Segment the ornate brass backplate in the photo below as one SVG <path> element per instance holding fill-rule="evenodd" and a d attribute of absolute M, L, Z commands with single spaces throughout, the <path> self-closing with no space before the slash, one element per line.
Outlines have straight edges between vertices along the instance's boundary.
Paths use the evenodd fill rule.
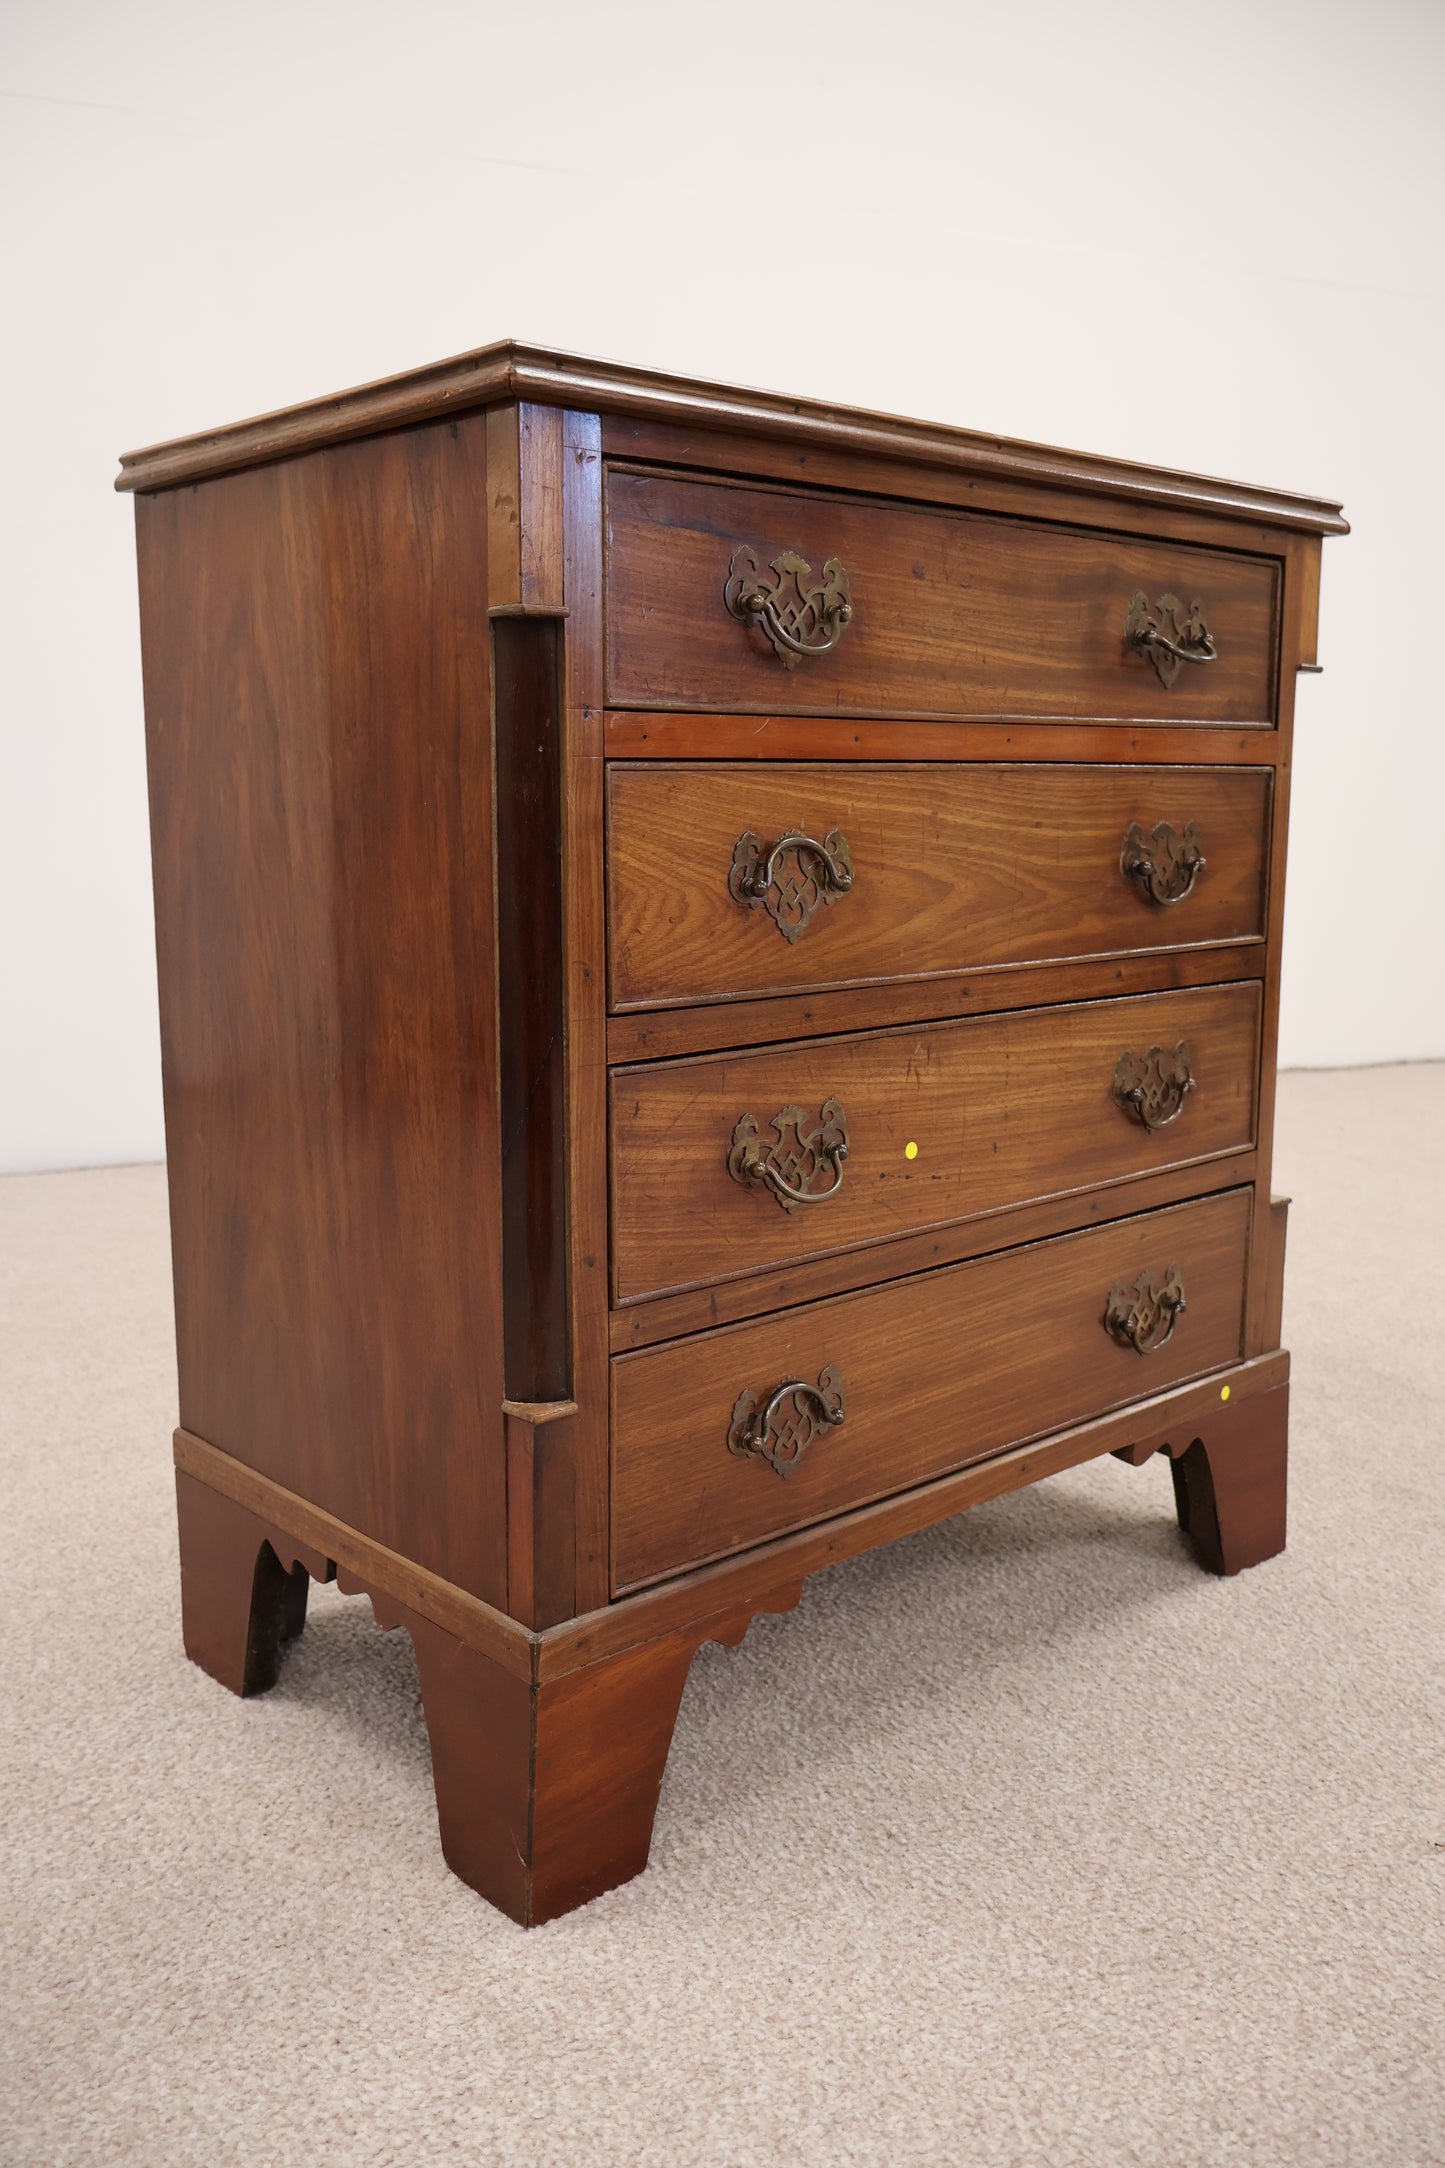
<path fill-rule="evenodd" d="M 816 1387 L 800 1379 L 785 1380 L 766 1399 L 747 1389 L 736 1400 L 727 1440 L 730 1451 L 739 1456 L 761 1458 L 782 1477 L 790 1478 L 816 1436 L 825 1429 L 839 1426 L 845 1421 L 846 1401 L 844 1382 L 836 1369 L 829 1365 L 820 1372 Z"/>
<path fill-rule="evenodd" d="M 1116 1102 L 1151 1132 L 1166 1126 L 1179 1116 L 1186 1096 L 1195 1088 L 1191 1051 L 1187 1042 L 1180 1041 L 1170 1054 L 1157 1044 L 1141 1055 L 1127 1050 L 1120 1054 L 1111 1089 Z"/>
<path fill-rule="evenodd" d="M 1166 690 L 1172 687 L 1184 663 L 1207 664 L 1217 660 L 1217 649 L 1204 619 L 1200 600 L 1196 597 L 1186 610 L 1177 596 L 1167 592 L 1152 606 L 1142 589 L 1132 596 L 1126 617 L 1125 640 L 1133 651 L 1147 656 Z"/>
<path fill-rule="evenodd" d="M 1120 868 L 1124 875 L 1138 884 L 1154 903 L 1164 907 L 1178 904 L 1186 898 L 1206 866 L 1200 824 L 1190 820 L 1180 835 L 1168 822 L 1159 822 L 1147 838 L 1138 822 L 1129 824 L 1120 858 Z"/>
<path fill-rule="evenodd" d="M 724 590 L 727 610 L 743 623 L 760 626 L 786 669 L 795 669 L 804 657 L 826 654 L 836 646 L 853 613 L 847 574 L 837 557 L 826 560 L 820 579 L 815 581 L 810 563 L 794 551 L 786 550 L 773 559 L 767 572 L 760 569 L 756 551 L 742 544 L 733 553 Z"/>
<path fill-rule="evenodd" d="M 821 841 L 797 830 L 787 832 L 767 851 L 756 833 L 746 831 L 735 844 L 728 885 L 733 898 L 750 908 L 763 908 L 791 944 L 804 932 L 819 904 L 830 904 L 853 887 L 854 873 L 847 838 L 835 828 Z"/>
<path fill-rule="evenodd" d="M 1102 1322 L 1112 1338 L 1142 1355 L 1159 1351 L 1171 1338 L 1177 1319 L 1184 1314 L 1187 1306 L 1183 1284 L 1177 1264 L 1171 1264 L 1163 1274 L 1145 1269 L 1133 1283 L 1118 1280 L 1109 1291 Z"/>
<path fill-rule="evenodd" d="M 784 1106 L 772 1119 L 774 1141 L 764 1142 L 758 1120 L 749 1113 L 741 1116 L 733 1132 L 727 1164 L 730 1176 L 744 1186 L 769 1191 L 786 1212 L 826 1201 L 840 1190 L 849 1143 L 845 1111 L 836 1097 L 824 1102 L 816 1124 L 801 1105 Z"/>

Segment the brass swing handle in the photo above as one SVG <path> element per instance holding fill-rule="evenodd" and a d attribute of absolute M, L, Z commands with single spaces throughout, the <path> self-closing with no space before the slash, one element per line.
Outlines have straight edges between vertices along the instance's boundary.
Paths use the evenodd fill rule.
<path fill-rule="evenodd" d="M 1170 1054 L 1157 1044 L 1141 1055 L 1128 1050 L 1120 1054 L 1111 1089 L 1117 1104 L 1151 1133 L 1173 1122 L 1182 1111 L 1185 1097 L 1196 1088 L 1189 1045 L 1181 1040 Z"/>
<path fill-rule="evenodd" d="M 1178 597 L 1168 592 L 1152 605 L 1143 589 L 1132 596 L 1126 617 L 1125 640 L 1130 649 L 1149 658 L 1166 689 L 1174 684 L 1182 664 L 1208 664 L 1218 660 L 1218 650 L 1203 617 L 1201 602 L 1196 597 L 1186 610 Z"/>
<path fill-rule="evenodd" d="M 1125 877 L 1135 882 L 1154 903 L 1163 907 L 1174 906 L 1187 898 L 1207 864 L 1200 825 L 1190 820 L 1180 834 L 1167 822 L 1159 822 L 1147 836 L 1137 820 L 1128 827 L 1120 859 L 1120 868 Z"/>
<path fill-rule="evenodd" d="M 816 1386 L 796 1378 L 783 1381 L 764 1402 L 752 1390 L 745 1390 L 735 1402 L 727 1441 L 729 1450 L 739 1457 L 762 1459 L 785 1479 L 791 1476 L 816 1436 L 825 1429 L 840 1427 L 845 1420 L 846 1400 L 843 1379 L 831 1365 L 821 1370 Z M 785 1402 L 792 1401 L 792 1413 L 785 1421 L 778 1421 Z"/>
<path fill-rule="evenodd" d="M 791 945 L 802 935 L 819 905 L 829 905 L 852 889 L 854 872 L 848 841 L 841 831 L 833 828 L 822 841 L 801 831 L 787 831 L 766 851 L 758 834 L 748 831 L 736 840 L 728 876 L 728 892 L 748 910 L 763 909 Z"/>
<path fill-rule="evenodd" d="M 730 1176 L 742 1186 L 767 1189 L 785 1211 L 829 1200 L 841 1189 L 849 1142 L 845 1111 L 836 1098 L 824 1102 L 817 1123 L 809 1127 L 806 1110 L 798 1104 L 782 1108 L 773 1118 L 774 1139 L 764 1142 L 758 1120 L 750 1114 L 741 1115 L 733 1132 L 727 1165 Z M 808 1186 L 816 1174 L 827 1168 L 833 1177 L 827 1187 L 818 1190 Z M 802 1171 L 802 1180 L 790 1182 L 782 1170 L 785 1165 Z"/>
<path fill-rule="evenodd" d="M 826 654 L 836 647 L 853 614 L 847 574 L 838 558 L 829 558 L 815 581 L 810 563 L 795 551 L 784 550 L 763 570 L 754 549 L 742 544 L 733 553 L 724 592 L 726 606 L 735 619 L 761 628 L 786 668 L 795 669 L 804 657 Z"/>
<path fill-rule="evenodd" d="M 1134 1282 L 1116 1281 L 1109 1292 L 1102 1321 L 1111 1338 L 1143 1355 L 1160 1351 L 1171 1339 L 1177 1321 L 1187 1310 L 1185 1291 L 1177 1264 L 1171 1264 L 1163 1274 L 1145 1269 Z"/>
<path fill-rule="evenodd" d="M 764 858 L 759 838 L 749 833 L 738 839 L 729 886 L 740 900 L 761 903 L 775 882 L 780 861 L 791 851 L 808 860 L 815 870 L 814 875 L 823 890 L 840 896 L 852 888 L 854 876 L 846 840 L 834 829 L 824 842 L 798 831 L 790 831 L 781 836 Z"/>

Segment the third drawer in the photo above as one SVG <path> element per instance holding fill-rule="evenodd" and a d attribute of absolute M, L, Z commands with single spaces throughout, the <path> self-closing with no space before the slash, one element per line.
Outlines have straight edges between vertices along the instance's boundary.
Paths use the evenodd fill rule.
<path fill-rule="evenodd" d="M 1249 981 L 832 1038 L 614 1071 L 610 1117 L 614 1300 L 623 1301 L 754 1272 L 1240 1151 L 1254 1144 L 1261 988 Z"/>

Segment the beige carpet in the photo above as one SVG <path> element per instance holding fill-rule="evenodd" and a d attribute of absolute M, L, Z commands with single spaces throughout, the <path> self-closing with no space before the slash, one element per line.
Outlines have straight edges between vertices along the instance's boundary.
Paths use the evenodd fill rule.
<path fill-rule="evenodd" d="M 273 1696 L 243 1706 L 186 1663 L 180 1650 L 168 1453 L 173 1404 L 163 1173 L 145 1168 L 0 1182 L 5 1568 L 0 2157 L 6 2163 L 772 2164 L 909 2163 L 1395 2168 L 1445 2162 L 1445 1701 L 1445 1065 L 1286 1078 L 1276 1185 L 1294 1191 L 1286 1329 L 1296 1359 L 1291 1550 L 1228 1584 L 1198 1572 L 1173 1530 L 1167 1469 L 1103 1461 L 812 1581 L 796 1615 L 759 1622 L 740 1651 L 704 1650 L 689 1681 L 646 1877 L 530 1937 L 467 1892 L 441 1864 L 409 1645 L 327 1589 Z"/>

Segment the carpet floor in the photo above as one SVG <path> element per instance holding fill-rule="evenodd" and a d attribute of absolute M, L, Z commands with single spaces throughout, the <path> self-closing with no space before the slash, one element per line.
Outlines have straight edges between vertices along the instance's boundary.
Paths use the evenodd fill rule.
<path fill-rule="evenodd" d="M 740 1650 L 704 1649 L 691 1672 L 644 1878 L 528 1936 L 453 1880 L 440 1859 L 410 1644 L 375 1628 L 367 1603 L 313 1590 L 311 1621 L 271 1696 L 242 1705 L 187 1663 L 180 1646 L 168 1439 L 175 1411 L 163 1170 L 151 1166 L 0 1182 L 5 1565 L 0 2154 L 6 2164 L 562 2164 L 584 2168 L 931 2162 L 995 2168 L 1423 2168 L 1445 2161 L 1445 1354 L 1440 1295 L 1445 1213 L 1445 1064 L 1284 1078 L 1275 1186 L 1294 1194 L 1285 1326 L 1295 1360 L 1290 1550 L 1229 1583 L 1197 1570 L 1174 1529 L 1167 1468 L 1099 1461 L 812 1580 L 796 1614 L 758 1621 Z"/>

